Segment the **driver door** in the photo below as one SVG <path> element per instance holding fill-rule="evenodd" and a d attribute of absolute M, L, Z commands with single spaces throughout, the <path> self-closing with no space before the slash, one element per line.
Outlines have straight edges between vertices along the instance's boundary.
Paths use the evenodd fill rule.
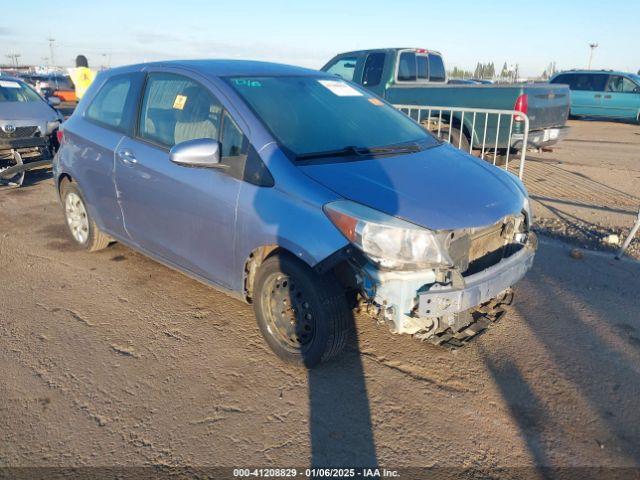
<path fill-rule="evenodd" d="M 608 116 L 619 118 L 635 119 L 640 109 L 640 88 L 630 79 L 624 76 L 616 75 L 610 75 L 603 99 L 603 104 L 604 114 Z"/>
<path fill-rule="evenodd" d="M 236 204 L 241 181 L 229 175 L 223 168 L 194 168 L 175 164 L 169 160 L 169 150 L 174 144 L 197 138 L 219 139 L 223 112 L 222 106 L 209 89 L 189 77 L 165 72 L 153 72 L 148 74 L 139 114 L 137 134 L 134 138 L 124 138 L 116 152 L 116 182 L 126 230 L 132 241 L 147 252 L 169 263 L 228 288 L 233 266 Z"/>

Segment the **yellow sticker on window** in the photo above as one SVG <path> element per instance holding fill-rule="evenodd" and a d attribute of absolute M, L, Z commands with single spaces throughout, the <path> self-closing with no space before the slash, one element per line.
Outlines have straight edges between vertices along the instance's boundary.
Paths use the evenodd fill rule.
<path fill-rule="evenodd" d="M 186 103 L 188 97 L 183 95 L 177 95 L 174 101 L 173 106 L 174 109 L 183 110 L 184 107 Z"/>
<path fill-rule="evenodd" d="M 368 101 L 374 105 L 378 106 L 382 106 L 383 104 L 383 102 L 376 98 L 369 98 Z"/>

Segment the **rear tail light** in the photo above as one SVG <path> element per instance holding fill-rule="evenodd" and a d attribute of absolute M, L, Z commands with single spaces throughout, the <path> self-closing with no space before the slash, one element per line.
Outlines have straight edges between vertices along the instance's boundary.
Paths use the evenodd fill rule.
<path fill-rule="evenodd" d="M 62 145 L 64 142 L 64 132 L 62 129 L 58 129 L 56 132 L 56 137 L 59 144 L 60 145 Z"/>
<path fill-rule="evenodd" d="M 516 100 L 514 106 L 514 110 L 518 111 L 524 114 L 528 113 L 528 94 L 521 94 Z M 524 117 L 515 114 L 514 119 L 516 122 L 520 122 L 524 121 Z"/>

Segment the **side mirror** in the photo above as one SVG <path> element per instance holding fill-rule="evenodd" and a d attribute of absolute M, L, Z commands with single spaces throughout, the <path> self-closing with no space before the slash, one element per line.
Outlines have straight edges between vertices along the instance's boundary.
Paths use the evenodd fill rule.
<path fill-rule="evenodd" d="M 56 107 L 59 106 L 61 102 L 59 98 L 55 96 L 49 96 L 47 100 L 50 106 Z"/>
<path fill-rule="evenodd" d="M 202 139 L 195 139 L 182 142 L 173 146 L 170 151 L 169 156 L 172 162 L 183 166 L 198 167 L 220 167 L 220 145 L 218 141 L 212 139 L 204 138 Z"/>

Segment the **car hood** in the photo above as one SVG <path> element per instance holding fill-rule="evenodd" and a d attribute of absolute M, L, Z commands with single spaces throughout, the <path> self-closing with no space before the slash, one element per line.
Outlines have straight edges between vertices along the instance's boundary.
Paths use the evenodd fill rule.
<path fill-rule="evenodd" d="M 515 176 L 448 145 L 441 145 L 418 153 L 385 158 L 304 165 L 299 167 L 305 174 L 345 198 L 433 230 L 446 230 L 491 225 L 507 215 L 521 213 L 527 195 L 521 183 Z"/>
<path fill-rule="evenodd" d="M 58 118 L 57 113 L 44 101 L 22 102 L 0 102 L 0 121 L 7 122 L 14 121 L 33 120 L 39 123 L 54 120 Z"/>

